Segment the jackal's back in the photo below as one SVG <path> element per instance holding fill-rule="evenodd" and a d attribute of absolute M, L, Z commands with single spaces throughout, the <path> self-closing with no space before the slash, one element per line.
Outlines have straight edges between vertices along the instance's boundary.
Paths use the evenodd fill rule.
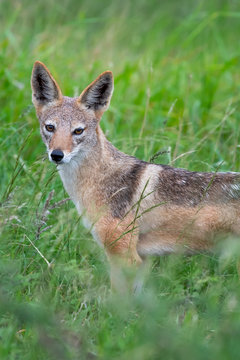
<path fill-rule="evenodd" d="M 234 201 L 239 201 L 240 195 L 240 173 L 222 172 L 211 173 L 207 172 L 193 172 L 183 169 L 173 168 L 169 166 L 161 165 L 162 171 L 159 172 L 159 175 L 155 190 L 163 201 L 169 202 L 177 205 L 196 206 L 202 203 L 208 203 L 225 204 Z"/>

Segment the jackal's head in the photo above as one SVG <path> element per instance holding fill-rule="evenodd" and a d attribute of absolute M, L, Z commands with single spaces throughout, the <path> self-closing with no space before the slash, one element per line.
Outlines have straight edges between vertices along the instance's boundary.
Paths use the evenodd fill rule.
<path fill-rule="evenodd" d="M 40 124 L 41 135 L 46 146 L 50 160 L 58 164 L 68 163 L 74 158 L 83 159 L 97 144 L 98 140 L 97 131 L 99 121 L 104 111 L 108 108 L 113 89 L 113 77 L 111 72 L 107 71 L 103 73 L 84 90 L 78 98 L 71 98 L 63 96 L 57 83 L 43 63 L 37 61 L 34 65 L 32 73 L 31 83 L 32 87 L 32 98 Z"/>

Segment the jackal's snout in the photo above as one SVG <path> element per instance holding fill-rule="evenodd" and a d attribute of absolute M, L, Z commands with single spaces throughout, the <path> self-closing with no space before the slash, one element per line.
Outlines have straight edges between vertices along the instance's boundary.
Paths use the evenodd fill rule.
<path fill-rule="evenodd" d="M 59 149 L 56 149 L 52 151 L 50 155 L 52 160 L 57 163 L 60 163 L 61 161 L 64 157 L 64 153 Z"/>

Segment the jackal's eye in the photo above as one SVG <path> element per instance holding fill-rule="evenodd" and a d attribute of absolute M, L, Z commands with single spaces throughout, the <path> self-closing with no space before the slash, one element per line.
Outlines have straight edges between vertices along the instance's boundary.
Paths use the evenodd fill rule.
<path fill-rule="evenodd" d="M 53 132 L 55 129 L 54 125 L 46 125 L 45 127 L 48 132 Z"/>
<path fill-rule="evenodd" d="M 84 129 L 85 128 L 76 128 L 73 132 L 74 135 L 81 135 L 83 133 Z"/>

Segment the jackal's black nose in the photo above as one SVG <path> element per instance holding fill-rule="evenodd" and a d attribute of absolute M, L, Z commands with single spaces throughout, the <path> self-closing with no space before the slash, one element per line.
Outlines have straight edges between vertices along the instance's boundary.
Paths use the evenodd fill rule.
<path fill-rule="evenodd" d="M 64 157 L 64 153 L 60 150 L 56 149 L 57 150 L 53 150 L 51 154 L 51 156 L 52 160 L 56 162 L 60 162 L 63 158 Z"/>

